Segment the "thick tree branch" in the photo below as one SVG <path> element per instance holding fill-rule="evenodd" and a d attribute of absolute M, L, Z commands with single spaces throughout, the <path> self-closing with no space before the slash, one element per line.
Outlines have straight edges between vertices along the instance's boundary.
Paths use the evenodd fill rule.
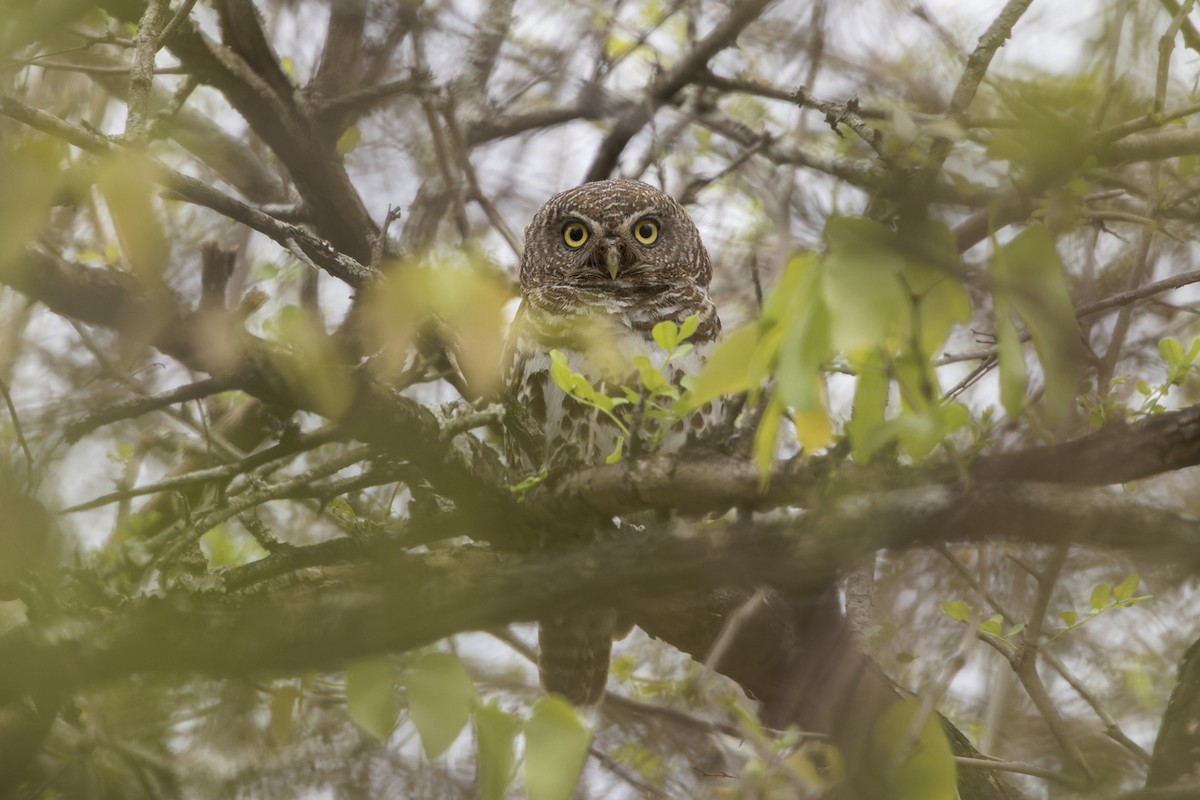
<path fill-rule="evenodd" d="M 227 0 L 219 5 L 227 35 L 231 36 L 237 50 L 211 41 L 190 18 L 183 20 L 167 45 L 194 77 L 219 89 L 287 168 L 312 215 L 316 227 L 337 249 L 366 264 L 377 230 L 334 149 L 336 137 L 324 136 L 307 108 L 297 101 L 290 79 L 282 71 L 257 22 L 253 5 L 247 0 Z M 109 0 L 104 5 L 112 14 L 129 21 L 139 18 L 145 3 L 140 0 Z"/>
<path fill-rule="evenodd" d="M 639 610 L 710 588 L 768 586 L 800 594 L 821 590 L 832 576 L 869 551 L 989 537 L 1058 544 L 1070 541 L 1160 553 L 1185 566 L 1200 566 L 1200 535 L 1193 521 L 1131 501 L 1127 494 L 1105 490 L 1074 490 L 1029 483 L 983 489 L 888 492 L 846 498 L 831 509 L 789 521 L 752 526 L 685 526 L 602 541 L 568 551 L 505 554 L 488 548 L 471 547 L 367 565 L 316 592 L 307 587 L 244 597 L 177 595 L 131 602 L 119 612 L 43 638 L 27 627 L 0 638 L 0 703 L 36 687 L 72 688 L 138 672 L 195 672 L 233 674 L 327 667 L 367 654 L 412 649 L 461 631 L 477 630 L 606 601 Z"/>

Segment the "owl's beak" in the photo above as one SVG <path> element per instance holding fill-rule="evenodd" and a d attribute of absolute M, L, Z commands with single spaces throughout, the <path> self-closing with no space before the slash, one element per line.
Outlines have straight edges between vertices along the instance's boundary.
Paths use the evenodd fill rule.
<path fill-rule="evenodd" d="M 611 278 L 615 280 L 620 270 L 624 254 L 624 249 L 618 237 L 606 237 L 603 241 L 600 248 L 603 258 L 603 267 L 606 268 Z"/>
<path fill-rule="evenodd" d="M 606 266 L 611 278 L 615 280 L 619 271 L 621 256 L 619 246 L 615 244 L 609 244 L 605 250 L 605 256 Z"/>

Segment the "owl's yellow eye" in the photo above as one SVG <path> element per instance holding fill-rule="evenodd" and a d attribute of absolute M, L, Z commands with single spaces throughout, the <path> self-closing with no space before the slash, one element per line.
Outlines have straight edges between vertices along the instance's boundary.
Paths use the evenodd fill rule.
<path fill-rule="evenodd" d="M 589 234 L 587 227 L 583 224 L 579 222 L 570 222 L 563 227 L 563 239 L 567 246 L 572 249 L 576 249 L 580 247 L 587 241 Z"/>
<path fill-rule="evenodd" d="M 659 226 L 657 222 L 651 219 L 644 219 L 634 224 L 633 232 L 636 239 L 644 245 L 651 245 L 655 243 L 659 236 Z"/>

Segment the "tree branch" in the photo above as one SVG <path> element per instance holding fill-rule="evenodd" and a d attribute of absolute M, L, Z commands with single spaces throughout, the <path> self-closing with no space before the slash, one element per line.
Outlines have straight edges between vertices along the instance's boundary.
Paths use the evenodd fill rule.
<path fill-rule="evenodd" d="M 702 80 L 708 62 L 717 52 L 733 44 L 740 32 L 758 17 L 772 0 L 740 0 L 710 34 L 700 41 L 689 54 L 651 85 L 642 101 L 631 107 L 618 119 L 600 146 L 586 176 L 586 182 L 608 178 L 616 167 L 622 152 L 630 140 L 646 124 L 657 109 L 690 83 Z"/>

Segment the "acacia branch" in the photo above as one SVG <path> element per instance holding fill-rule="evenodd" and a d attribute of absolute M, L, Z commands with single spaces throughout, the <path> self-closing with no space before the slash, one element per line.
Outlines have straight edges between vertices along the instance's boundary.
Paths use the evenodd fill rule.
<path fill-rule="evenodd" d="M 650 508 L 683 508 L 698 512 L 723 511 L 731 507 L 770 508 L 786 505 L 815 506 L 830 492 L 836 494 L 865 485 L 888 488 L 955 484 L 962 473 L 948 466 L 892 468 L 840 462 L 831 457 L 777 462 L 763 491 L 756 467 L 747 460 L 723 455 L 689 454 L 685 457 L 659 456 L 574 471 L 556 477 L 529 492 L 525 503 L 538 515 L 551 517 L 585 508 L 598 514 L 617 515 Z M 971 480 L 983 482 L 1036 481 L 1059 485 L 1098 486 L 1129 482 L 1200 464 L 1200 404 L 1177 411 L 1153 415 L 1134 423 L 1113 425 L 1066 443 L 978 457 L 970 471 Z"/>
<path fill-rule="evenodd" d="M 52 311 L 85 323 L 106 327 L 148 343 L 194 370 L 206 372 L 262 400 L 331 417 L 344 424 L 347 435 L 409 462 L 441 493 L 459 503 L 476 518 L 481 533 L 522 541 L 534 536 L 507 489 L 505 470 L 496 453 L 472 435 L 443 439 L 443 422 L 431 410 L 373 381 L 367 373 L 337 364 L 306 365 L 295 354 L 242 331 L 231 331 L 225 349 L 212 347 L 212 331 L 203 314 L 187 313 L 173 297 L 145 290 L 131 274 L 81 267 L 40 251 L 28 250 L 22 260 L 0 266 L 0 281 L 47 305 Z M 344 389 L 343 402 L 331 409 L 328 394 L 305 377 L 315 368 L 336 374 L 335 382 Z"/>
<path fill-rule="evenodd" d="M 609 177 L 616 167 L 623 150 L 636 133 L 644 127 L 657 109 L 690 83 L 702 80 L 707 63 L 717 53 L 732 44 L 743 29 L 757 18 L 772 0 L 740 0 L 716 28 L 676 65 L 651 85 L 642 101 L 630 107 L 616 122 L 600 146 L 585 179 L 589 182 Z"/>
<path fill-rule="evenodd" d="M 989 537 L 1059 544 L 1072 541 L 1166 554 L 1177 564 L 1200 565 L 1200 535 L 1193 521 L 1131 501 L 1125 493 L 1023 484 L 958 491 L 920 490 L 859 495 L 797 520 L 742 529 L 732 526 L 680 527 L 602 541 L 567 551 L 512 554 L 479 547 L 399 557 L 392 563 L 366 565 L 337 585 L 324 585 L 321 591 L 270 592 L 238 599 L 186 594 L 129 602 L 121 611 L 42 637 L 28 626 L 0 638 L 0 703 L 47 684 L 67 689 L 139 672 L 190 672 L 238 674 L 331 667 L 362 655 L 413 649 L 462 631 L 484 629 L 603 602 L 635 609 L 709 588 L 769 585 L 786 591 L 811 592 L 867 552 Z"/>

